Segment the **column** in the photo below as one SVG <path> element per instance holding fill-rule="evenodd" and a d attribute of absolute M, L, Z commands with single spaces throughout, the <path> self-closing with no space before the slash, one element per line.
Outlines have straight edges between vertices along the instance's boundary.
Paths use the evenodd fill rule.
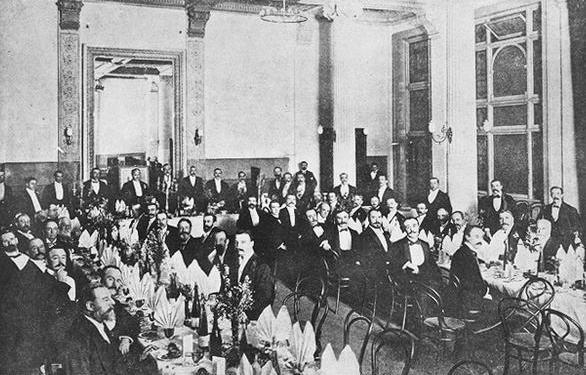
<path fill-rule="evenodd" d="M 324 18 L 319 18 L 319 84 L 318 93 L 319 97 L 318 108 L 318 117 L 320 129 L 319 142 L 320 175 L 319 188 L 323 191 L 332 187 L 334 181 L 333 177 L 334 157 L 334 111 L 333 106 L 334 96 L 333 89 L 334 91 L 333 76 L 334 72 L 333 63 L 333 22 Z"/>
<path fill-rule="evenodd" d="M 81 149 L 81 60 L 79 30 L 79 22 L 82 5 L 82 0 L 59 0 L 56 4 L 58 8 L 60 17 L 58 36 L 58 82 L 58 148 L 58 166 L 64 171 L 66 179 L 75 182 L 80 181 Z"/>
<path fill-rule="evenodd" d="M 475 28 L 474 5 L 470 2 L 462 2 L 455 0 L 447 0 L 446 29 L 447 46 L 445 60 L 447 64 L 446 95 L 446 121 L 453 131 L 453 139 L 451 145 L 446 140 L 447 154 L 447 187 L 454 209 L 469 212 L 476 211 L 477 197 L 477 161 L 475 113 Z"/>
<path fill-rule="evenodd" d="M 175 163 L 174 170 L 178 171 L 183 170 L 189 165 L 196 164 L 201 171 L 201 164 L 205 156 L 205 133 L 204 100 L 204 43 L 205 27 L 210 15 L 212 4 L 201 0 L 187 0 L 185 5 L 188 19 L 186 69 L 186 94 L 187 98 L 186 109 L 186 119 L 183 134 L 175 134 Z M 196 128 L 203 141 L 199 145 L 195 144 L 194 139 Z"/>
<path fill-rule="evenodd" d="M 544 122 L 543 130 L 544 138 L 544 150 L 546 201 L 549 197 L 547 192 L 551 186 L 563 186 L 565 199 L 568 203 L 577 207 L 579 202 L 576 164 L 575 159 L 576 154 L 575 143 L 573 109 L 573 100 L 570 53 L 568 10 L 566 0 L 547 0 L 542 3 L 543 44 L 544 86 L 543 104 Z"/>

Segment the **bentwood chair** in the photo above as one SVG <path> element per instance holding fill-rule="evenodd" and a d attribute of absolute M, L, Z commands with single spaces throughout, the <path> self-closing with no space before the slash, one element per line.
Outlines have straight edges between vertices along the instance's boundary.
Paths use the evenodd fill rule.
<path fill-rule="evenodd" d="M 358 291 L 365 289 L 367 281 L 365 277 L 360 277 L 361 272 L 354 272 L 352 277 L 348 274 L 341 274 L 333 270 L 328 261 L 324 258 L 322 258 L 322 264 L 325 280 L 327 280 L 328 292 L 329 294 L 329 290 L 335 290 L 335 305 L 333 310 L 333 314 L 337 314 L 341 300 L 343 290 L 344 291 L 350 291 L 354 285 Z M 364 298 L 361 298 L 360 306 L 364 305 Z M 355 265 L 358 269 L 361 266 Z"/>
<path fill-rule="evenodd" d="M 533 306 L 531 302 L 518 298 L 504 298 L 499 302 L 498 309 L 499 315 L 502 322 L 505 344 L 504 375 L 508 374 L 510 369 L 510 359 L 517 359 L 519 366 L 518 373 L 523 372 L 523 363 L 531 363 L 532 374 L 537 374 L 538 362 L 546 361 L 550 361 L 550 374 L 552 367 L 552 345 L 544 333 L 544 327 L 542 314 L 537 307 Z"/>
<path fill-rule="evenodd" d="M 415 354 L 415 341 L 412 335 L 407 331 L 395 328 L 388 328 L 374 335 L 371 345 L 371 363 L 372 375 L 378 375 L 382 373 L 381 369 L 382 365 L 398 365 L 402 367 L 401 372 L 402 375 L 407 375 L 410 370 L 412 361 Z M 384 373 L 391 373 L 390 369 Z M 385 361 L 380 361 L 381 357 Z"/>
<path fill-rule="evenodd" d="M 555 289 L 549 281 L 539 277 L 531 277 L 522 287 L 517 296 L 520 299 L 530 302 L 527 308 L 535 308 L 540 311 L 543 311 L 548 308 L 551 304 L 555 295 Z"/>
<path fill-rule="evenodd" d="M 464 360 L 457 363 L 449 370 L 448 375 L 493 375 L 492 370 L 485 364 L 481 362 L 469 360 Z"/>
<path fill-rule="evenodd" d="M 416 305 L 416 299 L 410 283 L 405 279 L 394 278 L 387 270 L 386 279 L 387 284 L 386 287 L 390 292 L 391 298 L 388 319 L 385 328 L 389 328 L 394 319 L 395 313 L 400 313 L 400 328 L 405 330 L 407 322 L 408 311 L 414 309 Z"/>
<path fill-rule="evenodd" d="M 554 361 L 556 373 L 559 373 L 559 363 L 565 365 L 580 369 L 586 370 L 584 359 L 585 350 L 584 345 L 585 338 L 583 329 L 574 319 L 559 311 L 551 309 L 546 309 L 543 313 L 543 317 L 553 348 Z"/>

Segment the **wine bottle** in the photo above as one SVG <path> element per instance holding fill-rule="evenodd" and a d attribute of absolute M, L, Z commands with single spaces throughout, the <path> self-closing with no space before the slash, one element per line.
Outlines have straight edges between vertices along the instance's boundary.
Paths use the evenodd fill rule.
<path fill-rule="evenodd" d="M 171 278 L 170 283 L 167 294 L 169 299 L 174 299 L 176 300 L 179 296 L 180 293 L 177 284 L 176 275 L 172 274 L 170 278 Z"/>
<path fill-rule="evenodd" d="M 222 353 L 222 342 L 221 335 L 218 323 L 218 319 L 217 314 L 214 314 L 212 330 L 209 342 L 210 354 L 211 356 L 215 356 L 219 357 Z"/>
<path fill-rule="evenodd" d="M 209 348 L 209 344 L 210 338 L 208 326 L 207 313 L 205 306 L 202 306 L 201 311 L 201 315 L 198 328 L 197 327 L 198 341 L 198 345 L 201 349 L 205 351 Z"/>
<path fill-rule="evenodd" d="M 192 308 L 190 316 L 192 320 L 192 327 L 195 328 L 199 327 L 199 324 L 201 316 L 201 311 L 200 296 L 198 292 L 198 289 L 197 282 L 194 286 L 193 301 Z"/>

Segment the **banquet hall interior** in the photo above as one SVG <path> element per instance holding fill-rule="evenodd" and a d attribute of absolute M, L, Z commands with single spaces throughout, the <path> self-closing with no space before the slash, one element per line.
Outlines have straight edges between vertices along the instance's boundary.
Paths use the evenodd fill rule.
<path fill-rule="evenodd" d="M 584 222 L 586 194 L 586 2 L 580 0 L 5 0 L 0 2 L 0 304 L 0 375 L 59 374 L 252 374 L 585 374 L 586 284 Z"/>

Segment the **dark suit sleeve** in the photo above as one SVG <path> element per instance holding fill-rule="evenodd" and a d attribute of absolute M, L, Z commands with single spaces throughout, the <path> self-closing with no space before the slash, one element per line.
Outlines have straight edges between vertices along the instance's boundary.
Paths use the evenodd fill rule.
<path fill-rule="evenodd" d="M 257 320 L 260 314 L 265 307 L 271 305 L 274 299 L 274 280 L 270 268 L 267 264 L 259 264 L 256 273 L 254 284 L 253 299 L 254 301 L 253 306 L 253 310 L 250 315 L 251 320 Z"/>

